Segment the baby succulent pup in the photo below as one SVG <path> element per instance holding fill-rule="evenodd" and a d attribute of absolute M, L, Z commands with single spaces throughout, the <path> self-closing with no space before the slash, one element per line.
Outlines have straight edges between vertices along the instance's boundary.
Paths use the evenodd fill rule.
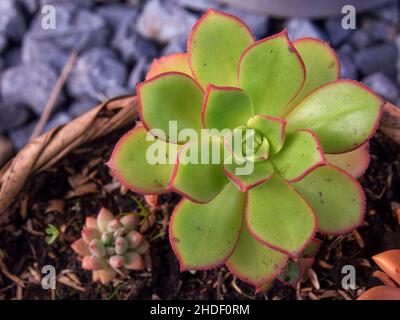
<path fill-rule="evenodd" d="M 140 122 L 118 142 L 108 163 L 115 176 L 126 186 L 135 192 L 144 194 L 178 193 L 184 197 L 173 212 L 169 227 L 170 244 L 183 270 L 199 270 L 212 268 L 225 264 L 234 275 L 258 288 L 264 287 L 285 270 L 289 261 L 308 256 L 303 254 L 313 243 L 316 234 L 335 235 L 346 233 L 363 224 L 366 197 L 358 179 L 366 170 L 369 162 L 368 141 L 376 131 L 384 101 L 364 85 L 356 81 L 340 78 L 340 66 L 336 55 L 328 44 L 312 38 L 305 38 L 289 41 L 286 30 L 257 42 L 247 26 L 236 17 L 210 9 L 195 25 L 188 41 L 188 52 L 167 56 L 153 62 L 144 82 L 137 85 L 138 106 Z M 207 154 L 211 145 L 223 151 L 223 156 L 207 162 L 211 156 Z M 155 145 L 165 161 L 154 162 L 148 157 Z M 288 278 L 296 279 L 301 272 L 297 267 L 296 275 Z M 211 135 L 202 140 L 204 131 Z M 297 266 L 290 262 L 290 270 Z"/>
<path fill-rule="evenodd" d="M 78 254 L 82 262 L 82 269 L 93 270 L 92 277 L 92 281 L 99 281 L 105 285 L 115 278 L 118 273 L 124 275 L 125 270 L 140 270 L 144 268 L 144 262 L 142 256 L 149 248 L 149 244 L 138 231 L 134 230 L 137 226 L 137 218 L 133 215 L 127 215 L 120 217 L 114 217 L 112 213 L 105 208 L 102 208 L 97 217 L 87 217 L 84 228 L 81 233 L 82 237 L 74 242 L 71 246 L 74 251 Z"/>

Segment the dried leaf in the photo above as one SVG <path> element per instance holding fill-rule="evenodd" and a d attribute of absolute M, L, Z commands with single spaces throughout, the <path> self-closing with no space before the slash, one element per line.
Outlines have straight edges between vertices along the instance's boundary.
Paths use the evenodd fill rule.
<path fill-rule="evenodd" d="M 310 281 L 315 289 L 318 290 L 320 289 L 320 285 L 317 274 L 315 272 L 313 269 L 309 269 L 307 273 L 309 277 Z"/>
<path fill-rule="evenodd" d="M 60 276 L 57 280 L 61 283 L 72 288 L 76 289 L 76 290 L 84 292 L 86 290 L 83 287 L 78 284 L 74 282 L 75 281 L 66 275 L 62 275 L 64 276 Z"/>
<path fill-rule="evenodd" d="M 80 197 L 86 195 L 96 193 L 98 193 L 98 188 L 96 184 L 94 183 L 89 183 L 81 185 L 80 185 L 75 188 L 75 190 L 71 191 L 68 192 L 66 196 L 67 199 L 76 197 Z"/>
<path fill-rule="evenodd" d="M 61 199 L 53 199 L 48 202 L 45 212 L 46 214 L 52 212 L 64 213 L 65 211 L 65 201 Z"/>

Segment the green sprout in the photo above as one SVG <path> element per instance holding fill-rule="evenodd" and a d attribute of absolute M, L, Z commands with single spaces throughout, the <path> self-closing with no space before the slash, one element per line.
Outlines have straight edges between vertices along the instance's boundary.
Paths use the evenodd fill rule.
<path fill-rule="evenodd" d="M 48 224 L 47 228 L 45 229 L 45 233 L 49 236 L 47 237 L 46 238 L 46 243 L 50 245 L 51 244 L 55 242 L 58 237 L 60 233 L 59 229 L 53 225 L 52 224 Z"/>

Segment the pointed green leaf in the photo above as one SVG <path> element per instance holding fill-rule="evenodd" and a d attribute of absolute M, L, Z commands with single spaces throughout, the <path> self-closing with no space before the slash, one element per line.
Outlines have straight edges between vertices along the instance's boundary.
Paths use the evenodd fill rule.
<path fill-rule="evenodd" d="M 203 97 L 203 92 L 199 85 L 190 77 L 182 73 L 164 73 L 142 83 L 137 86 L 138 104 L 139 113 L 144 126 L 147 130 L 156 129 L 153 134 L 163 140 L 167 139 L 172 142 L 186 142 L 187 137 L 174 137 L 170 131 L 170 121 L 176 121 L 177 133 L 184 129 L 193 129 L 199 134 L 201 127 L 201 113 Z"/>
<path fill-rule="evenodd" d="M 170 72 L 178 72 L 186 74 L 193 78 L 193 75 L 190 67 L 188 58 L 186 53 L 176 53 L 166 56 L 162 57 L 159 59 L 154 59 L 146 76 L 146 81 L 160 74 Z"/>
<path fill-rule="evenodd" d="M 246 217 L 248 226 L 250 231 L 257 239 L 270 247 L 285 253 L 293 257 L 297 256 L 305 247 L 314 236 L 316 227 L 316 219 L 313 210 L 303 198 L 291 186 L 276 175 L 275 175 L 265 183 L 248 191 L 247 210 Z"/>
<path fill-rule="evenodd" d="M 267 160 L 269 158 L 270 150 L 270 145 L 267 139 L 268 138 L 263 137 L 262 140 L 261 144 L 259 145 L 258 150 L 249 155 L 246 155 L 246 159 L 255 162 L 259 162 Z"/>
<path fill-rule="evenodd" d="M 301 272 L 300 267 L 298 263 L 293 261 L 289 261 L 287 265 L 281 274 L 280 273 L 278 279 L 285 284 L 290 286 L 295 287 L 298 281 L 300 280 L 301 276 Z"/>
<path fill-rule="evenodd" d="M 327 163 L 319 143 L 318 139 L 312 131 L 304 129 L 292 133 L 286 136 L 285 144 L 280 152 L 270 159 L 277 173 L 286 180 L 291 182 L 300 180 L 310 172 L 316 168 Z"/>
<path fill-rule="evenodd" d="M 325 153 L 341 153 L 352 150 L 362 145 L 373 135 L 377 128 L 383 102 L 381 98 L 376 95 L 366 87 L 359 83 L 351 80 L 338 80 L 321 87 L 314 91 L 298 104 L 286 117 L 288 122 L 286 128 L 287 132 L 292 132 L 301 128 L 308 128 L 314 131 L 320 140 Z"/>
<path fill-rule="evenodd" d="M 257 241 L 249 232 L 245 223 L 243 223 L 242 229 L 238 243 L 231 257 L 227 260 L 226 265 L 231 272 L 240 279 L 255 286 L 257 288 L 274 279 L 281 271 L 285 265 L 288 259 L 286 255 L 271 249 Z"/>
<path fill-rule="evenodd" d="M 181 270 L 202 269 L 208 269 L 223 263 L 231 254 L 237 242 L 244 214 L 244 200 L 245 194 L 240 192 L 233 184 L 229 183 L 219 195 L 215 199 L 208 203 L 203 205 L 197 204 L 185 199 L 176 207 L 171 218 L 169 235 L 171 245 L 180 263 Z"/>
<path fill-rule="evenodd" d="M 277 117 L 283 109 L 294 97 L 301 88 L 305 78 L 305 71 L 303 62 L 288 38 L 286 30 L 285 31 L 273 36 L 257 42 L 246 50 L 242 55 L 239 67 L 239 86 L 245 90 L 249 94 L 253 101 L 255 114 L 262 114 Z"/>
<path fill-rule="evenodd" d="M 257 162 L 247 161 L 241 165 L 234 161 L 230 164 L 225 164 L 224 169 L 227 176 L 239 187 L 242 192 L 246 192 L 246 191 L 259 185 L 263 183 L 272 177 L 274 171 L 273 167 L 269 161 L 265 161 Z"/>
<path fill-rule="evenodd" d="M 216 139 L 215 143 L 204 141 L 200 143 L 196 142 L 190 142 L 181 147 L 178 154 L 178 162 L 174 169 L 173 175 L 171 179 L 170 186 L 173 190 L 195 202 L 205 203 L 211 200 L 220 193 L 229 180 L 225 176 L 221 162 L 223 156 L 221 146 Z M 215 147 L 219 148 L 221 157 L 218 159 L 211 158 L 216 155 Z"/>
<path fill-rule="evenodd" d="M 348 232 L 354 229 L 362 223 L 365 207 L 365 196 L 360 184 L 349 175 L 340 169 L 329 165 L 316 169 L 303 179 L 293 184 L 297 191 L 301 193 L 310 203 L 314 209 L 318 219 L 318 223 L 319 231 L 325 234 L 340 234 Z"/>
<path fill-rule="evenodd" d="M 238 83 L 237 74 L 239 60 L 242 53 L 254 40 L 253 36 L 248 28 L 242 21 L 235 17 L 224 13 L 209 9 L 195 25 L 190 36 L 188 44 L 188 48 L 190 63 L 194 74 L 196 78 L 204 88 L 209 84 L 221 86 L 232 86 L 237 87 Z"/>
<path fill-rule="evenodd" d="M 233 129 L 237 127 L 246 125 L 247 120 L 254 114 L 251 99 L 242 89 L 231 87 L 220 87 L 208 85 L 204 101 L 202 117 L 204 127 L 210 129 L 216 129 L 220 130 L 229 129 Z"/>
<path fill-rule="evenodd" d="M 346 153 L 336 154 L 326 154 L 326 159 L 328 163 L 340 168 L 348 173 L 357 179 L 363 175 L 367 169 L 369 165 L 370 159 L 368 148 L 368 142 L 360 147 L 352 151 Z"/>
<path fill-rule="evenodd" d="M 257 130 L 267 138 L 270 146 L 270 155 L 275 154 L 280 151 L 284 143 L 285 135 L 285 130 L 286 122 L 285 120 L 264 115 L 256 115 L 248 120 L 247 125 L 250 128 Z"/>
<path fill-rule="evenodd" d="M 329 82 L 339 79 L 340 75 L 340 66 L 338 58 L 332 48 L 326 43 L 314 38 L 300 38 L 293 42 L 294 45 L 301 57 L 305 65 L 306 71 L 306 77 L 304 85 L 302 89 L 298 94 L 293 101 L 292 100 L 282 113 L 282 114 L 286 114 L 292 110 L 302 99 L 315 89 Z"/>
<path fill-rule="evenodd" d="M 321 241 L 315 238 L 310 242 L 303 252 L 301 256 L 303 257 L 301 258 L 311 258 L 315 256 L 318 252 L 320 248 L 321 244 Z"/>
<path fill-rule="evenodd" d="M 161 193 L 166 191 L 171 176 L 173 171 L 173 165 L 177 155 L 178 145 L 159 140 L 146 132 L 142 125 L 137 125 L 135 128 L 123 136 L 117 144 L 108 163 L 114 175 L 128 188 L 138 193 L 144 194 Z M 147 134 L 151 141 L 146 140 Z"/>

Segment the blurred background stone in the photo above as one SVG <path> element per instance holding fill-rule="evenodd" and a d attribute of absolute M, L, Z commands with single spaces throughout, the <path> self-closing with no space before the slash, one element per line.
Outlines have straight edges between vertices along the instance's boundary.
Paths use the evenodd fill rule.
<path fill-rule="evenodd" d="M 196 16 L 176 5 L 168 1 L 155 0 L 151 0 L 146 2 L 142 12 L 138 19 L 136 26 L 137 30 L 143 37 L 154 40 L 162 44 L 172 41 L 180 37 L 187 38 L 191 29 L 197 20 Z"/>
<path fill-rule="evenodd" d="M 15 66 L 10 68 L 3 72 L 0 85 L 1 95 L 5 104 L 12 108 L 14 108 L 19 105 L 23 105 L 29 107 L 32 111 L 38 115 L 40 115 L 44 109 L 54 85 L 56 82 L 58 77 L 56 72 L 48 65 L 41 63 Z M 58 98 L 57 107 L 66 99 L 62 93 Z"/>
<path fill-rule="evenodd" d="M 25 20 L 22 12 L 19 6 L 17 1 L 13 0 L 0 0 L 0 32 L 3 32 L 14 41 L 18 41 L 22 38 L 25 31 L 27 27 L 27 24 Z"/>
<path fill-rule="evenodd" d="M 22 105 L 0 105 L 0 133 L 15 128 L 24 124 L 28 121 L 31 116 L 31 112 L 26 108 Z"/>
<path fill-rule="evenodd" d="M 325 26 L 328 36 L 330 43 L 334 46 L 340 45 L 342 43 L 346 40 L 353 34 L 354 30 L 352 29 L 344 29 L 342 26 L 342 18 L 331 18 L 326 21 Z"/>
<path fill-rule="evenodd" d="M 299 19 L 295 18 L 290 20 L 287 24 L 288 36 L 293 41 L 296 39 L 306 37 L 311 37 L 316 38 L 322 40 L 327 40 L 327 36 L 324 33 L 315 23 L 308 19 Z"/>
<path fill-rule="evenodd" d="M 374 92 L 391 102 L 395 104 L 400 95 L 399 90 L 394 82 L 388 76 L 381 72 L 377 72 L 368 76 L 362 80 L 365 84 L 369 86 Z"/>
<path fill-rule="evenodd" d="M 83 99 L 94 99 L 103 100 L 110 97 L 107 96 L 107 89 L 118 86 L 122 87 L 124 85 L 126 77 L 126 70 L 122 62 L 118 58 L 117 54 L 113 51 L 104 47 L 97 47 L 89 50 L 79 58 L 74 69 L 71 74 L 67 82 L 67 87 L 69 94 L 76 98 Z"/>
<path fill-rule="evenodd" d="M 395 45 L 391 43 L 387 43 L 385 44 L 380 44 L 374 45 L 370 47 L 360 51 L 355 54 L 355 64 L 365 76 L 376 72 L 382 72 L 390 76 L 394 76 L 396 72 L 395 66 L 398 57 L 398 53 L 397 49 Z"/>

